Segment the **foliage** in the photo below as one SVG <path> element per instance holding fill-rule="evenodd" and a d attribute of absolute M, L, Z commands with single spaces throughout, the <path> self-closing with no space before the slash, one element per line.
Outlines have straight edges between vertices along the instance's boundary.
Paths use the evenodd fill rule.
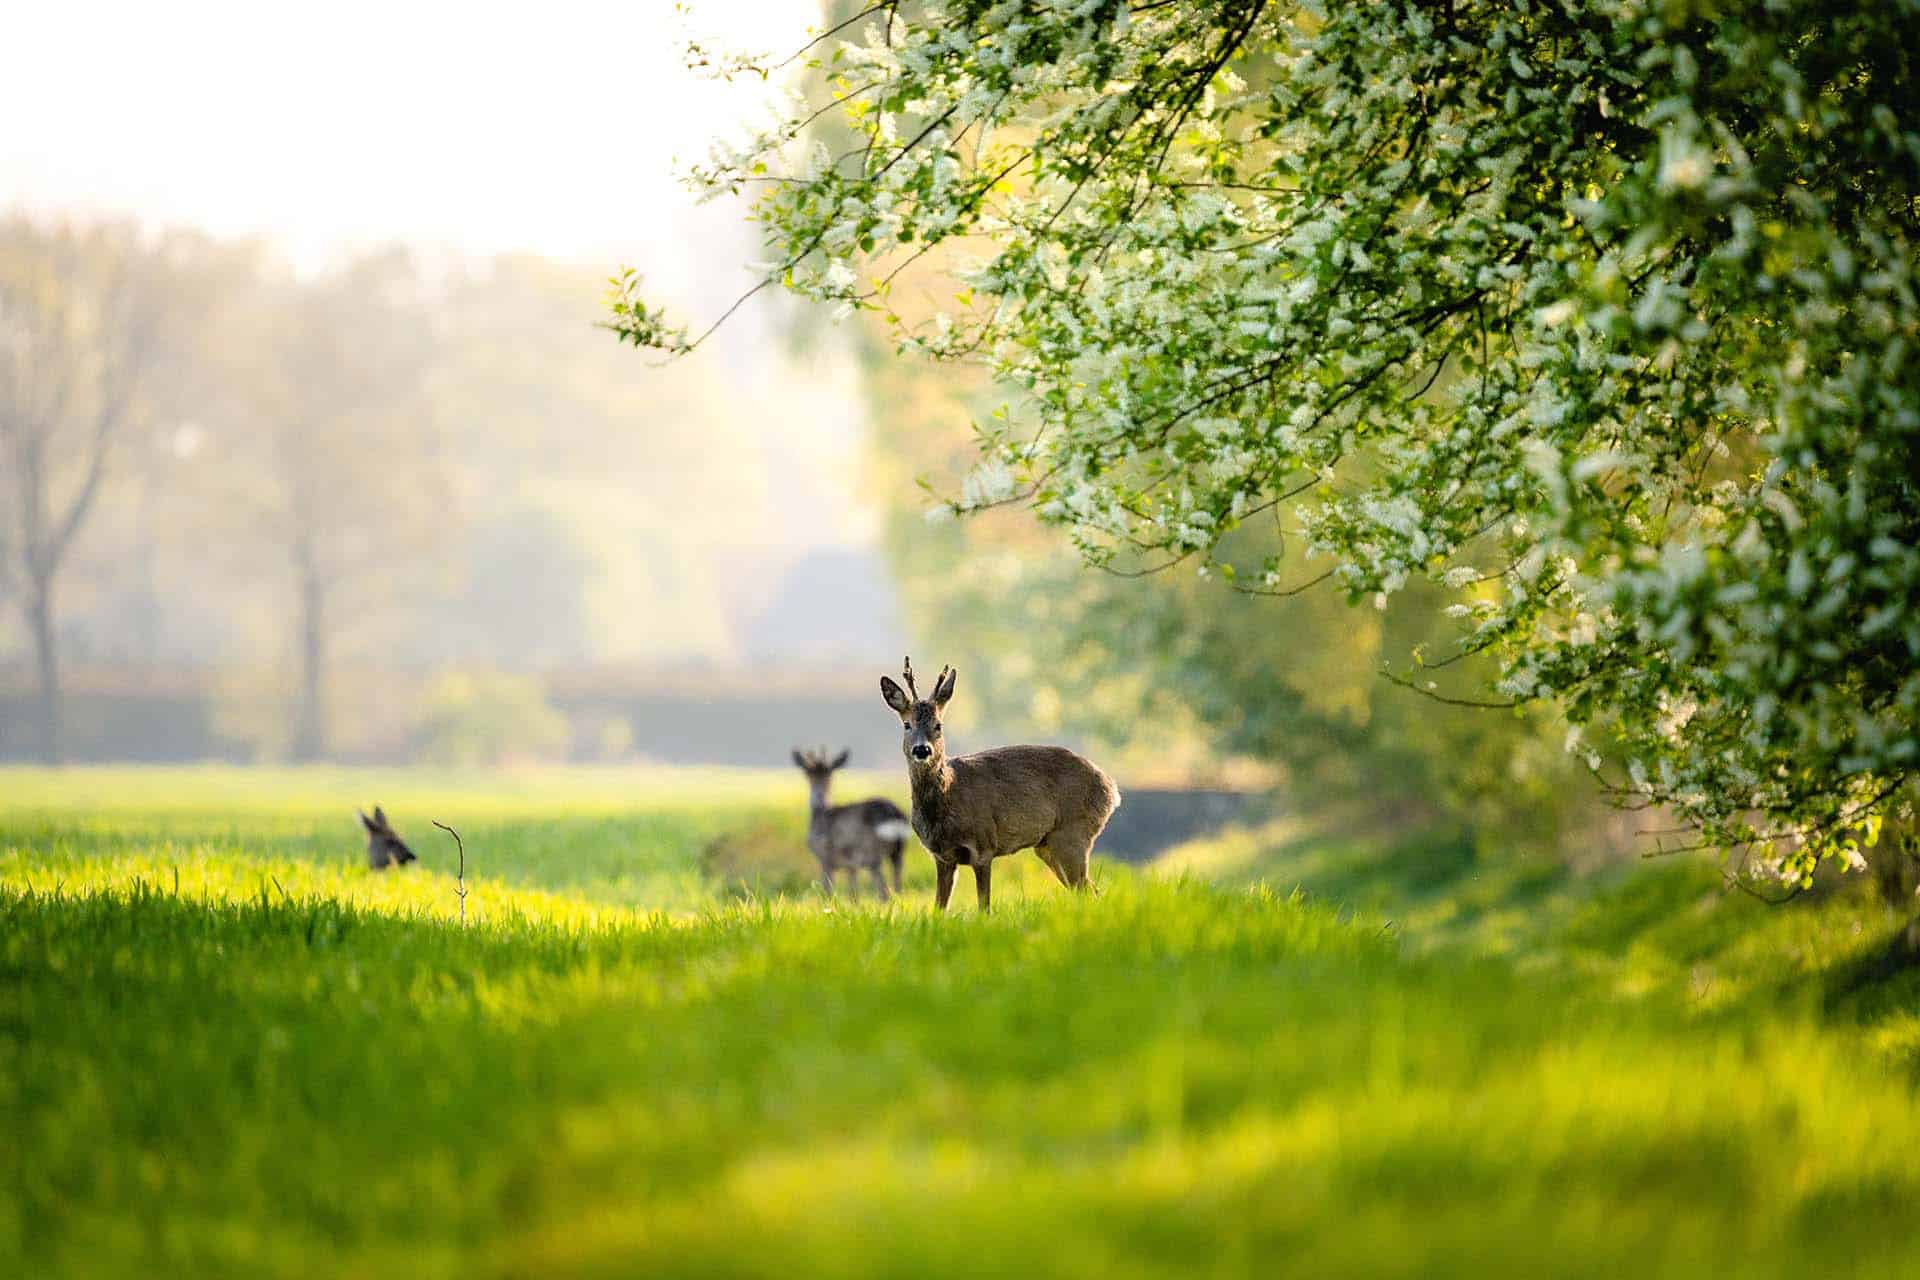
<path fill-rule="evenodd" d="M 572 527 L 552 513 L 536 506 L 477 512 L 467 539 L 465 581 L 446 603 L 444 624 L 458 628 L 468 660 L 499 666 L 525 665 L 539 668 L 587 661 L 591 630 L 587 607 L 596 564 Z"/>
<path fill-rule="evenodd" d="M 791 530 L 831 541 L 846 513 L 817 487 L 797 489 L 838 429 L 811 427 L 827 383 L 759 350 L 743 365 L 699 361 L 647 377 L 582 319 L 597 273 L 525 254 L 473 259 L 374 247 L 298 272 L 260 245 L 117 224 L 0 214 L 0 664 L 29 676 L 36 646 L 95 679 L 104 665 L 167 677 L 183 668 L 237 679 L 250 741 L 358 759 L 393 750 L 396 737 L 368 733 L 363 706 L 375 697 L 403 707 L 367 676 L 468 663 L 525 671 L 617 663 L 671 664 L 736 655 L 744 607 L 800 552 Z M 776 434 L 762 417 L 735 411 L 759 383 L 779 387 L 790 414 Z M 34 569 L 58 572 L 45 599 L 34 591 Z M 673 627 L 634 626 L 635 616 L 672 616 Z M 25 742 L 31 726 L 23 715 L 8 737 Z M 304 686 L 305 665 L 323 676 L 316 691 Z"/>
<path fill-rule="evenodd" d="M 1381 610 L 1352 610 L 1328 592 L 1311 592 L 1280 602 L 1227 593 L 1195 575 L 1092 575 L 1053 538 L 1013 511 L 983 512 L 968 520 L 924 519 L 924 496 L 912 477 L 945 477 L 966 466 L 968 412 L 988 407 L 985 391 L 962 367 L 899 361 L 864 334 L 863 383 L 883 491 L 895 505 L 884 536 L 916 632 L 915 651 L 928 646 L 967 671 L 967 696 L 958 708 L 968 742 L 980 732 L 1083 741 L 1130 777 L 1204 778 L 1249 759 L 1276 779 L 1290 813 L 1349 817 L 1357 801 L 1378 818 L 1467 830 L 1487 850 L 1578 845 L 1581 855 L 1619 850 L 1619 832 L 1598 849 L 1594 821 L 1601 806 L 1578 761 L 1561 750 L 1565 727 L 1538 706 L 1507 713 L 1444 705 L 1378 677 L 1383 659 L 1447 642 L 1446 594 L 1417 582 Z M 1271 528 L 1255 521 L 1231 535 L 1239 547 L 1275 540 Z M 1461 665 L 1472 672 L 1491 665 L 1477 657 Z"/>
<path fill-rule="evenodd" d="M 575 865 L 676 864 L 697 892 L 694 831 L 741 823 L 794 785 L 728 775 L 560 773 L 456 779 L 415 773 L 169 771 L 0 775 L 0 1118 L 13 1158 L 0 1162 L 0 1272 L 49 1277 L 149 1272 L 291 1276 L 327 1271 L 417 1277 L 505 1274 L 1272 1274 L 1277 1260 L 1314 1275 L 1903 1275 L 1910 1266 L 1916 1120 L 1909 1074 L 1920 1040 L 1910 1000 L 1860 1023 L 1787 1001 L 1695 1000 L 1690 984 L 1702 931 L 1666 930 L 1643 961 L 1622 921 L 1669 921 L 1701 887 L 1661 876 L 1584 920 L 1569 940 L 1600 969 L 1532 970 L 1457 954 L 1408 960 L 1387 930 L 1324 905 L 1105 870 L 1101 897 L 1077 899 L 1040 880 L 988 916 L 927 914 L 924 858 L 908 905 L 714 904 L 659 878 L 646 887 L 573 877 Z M 379 797 L 424 859 L 402 876 L 364 871 L 348 799 Z M 1826 909 L 1768 913 L 1737 897 L 1721 902 L 1712 944 L 1731 955 L 1743 928 L 1849 927 Z M 413 829 L 431 814 L 460 828 L 468 847 L 470 925 L 457 926 L 445 844 Z M 1769 957 L 1830 957 L 1835 946 L 1771 946 Z"/>
<path fill-rule="evenodd" d="M 807 426 L 787 422 L 779 445 L 762 421 L 736 407 L 756 369 L 703 360 L 637 377 L 631 361 L 582 321 L 595 284 L 591 273 L 524 254 L 471 264 L 448 281 L 437 319 L 441 342 L 431 384 L 457 465 L 457 508 L 472 521 L 472 568 L 445 608 L 420 606 L 410 647 L 430 661 L 445 653 L 448 634 L 466 635 L 498 654 L 476 651 L 459 656 L 515 668 L 579 661 L 676 662 L 727 655 L 737 642 L 731 615 L 739 580 L 767 561 L 766 547 L 789 542 L 793 524 L 820 520 L 819 512 L 794 491 L 779 451 L 806 448 Z M 635 616 L 673 617 L 673 628 L 635 626 Z M 502 615 L 502 597 L 512 597 L 515 613 Z"/>
<path fill-rule="evenodd" d="M 0 520 L 0 604 L 18 592 L 31 636 L 38 675 L 40 755 L 52 763 L 63 755 L 56 589 L 64 582 L 80 535 L 94 519 L 106 481 L 135 421 L 178 411 L 182 388 L 173 369 L 199 336 L 207 301 L 189 282 L 226 276 L 234 256 L 188 234 L 152 238 L 128 223 L 39 225 L 17 214 L 0 219 L 0 486 L 7 508 Z"/>
<path fill-rule="evenodd" d="M 549 760 L 565 756 L 571 735 L 565 717 L 547 701 L 539 679 L 486 670 L 457 670 L 442 673 L 433 680 L 425 694 L 417 735 L 417 756 L 424 762 L 449 766 L 487 766 L 513 762 Z"/>
<path fill-rule="evenodd" d="M 444 454 L 425 380 L 433 347 L 419 276 L 409 254 L 395 250 L 362 255 L 322 277 L 301 282 L 259 276 L 231 303 L 227 323 L 240 331 L 219 352 L 229 365 L 211 421 L 228 448 L 220 476 L 232 513 L 243 518 L 242 544 L 266 549 L 289 604 L 287 639 L 301 669 L 292 746 L 296 758 L 317 759 L 334 749 L 330 683 L 340 638 L 444 532 L 437 512 L 445 503 Z"/>
<path fill-rule="evenodd" d="M 935 548 L 972 530 L 955 523 L 928 530 L 916 520 L 903 520 L 895 541 L 911 564 L 952 563 L 956 567 L 916 595 L 916 623 L 946 657 L 969 664 L 969 695 L 988 722 L 1046 735 L 1086 735 L 1139 770 L 1193 755 L 1195 738 L 1207 748 L 1189 767 L 1201 772 L 1224 757 L 1249 757 L 1276 769 L 1288 807 L 1295 812 L 1339 812 L 1362 800 L 1380 817 L 1475 828 L 1489 844 L 1546 846 L 1568 838 L 1596 806 L 1580 767 L 1560 749 L 1560 735 L 1538 708 L 1501 712 L 1436 704 L 1377 677 L 1382 656 L 1435 642 L 1444 624 L 1431 588 L 1411 587 L 1383 611 L 1354 611 L 1327 594 L 1275 604 L 1222 593 L 1196 578 L 1168 575 L 1141 582 L 1087 574 L 1074 560 L 976 544 L 950 556 Z"/>
<path fill-rule="evenodd" d="M 1805 887 L 1819 858 L 1855 854 L 1920 766 L 1920 499 L 1908 460 L 1920 429 L 1920 304 L 1914 288 L 1920 137 L 1908 124 L 1920 27 L 1915 1 L 1719 7 L 1623 0 L 1575 6 L 1500 0 L 1467 3 L 1128 5 L 1117 0 L 1019 5 L 959 0 L 865 8 L 857 41 L 824 35 L 807 54 L 812 102 L 691 173 L 710 192 L 753 190 L 775 259 L 766 278 L 807 297 L 886 316 L 906 348 L 943 360 L 979 360 L 1018 395 L 1010 413 L 979 425 L 984 458 L 954 505 L 964 511 L 1023 501 L 1098 564 L 1134 573 L 1187 562 L 1251 592 L 1288 593 L 1327 573 L 1350 599 L 1381 602 L 1422 576 L 1457 594 L 1458 653 L 1492 653 L 1511 698 L 1553 700 L 1575 723 L 1617 743 L 1624 774 L 1607 781 L 1626 803 L 1671 805 L 1719 844 L 1758 850 L 1783 882 Z M 897 308 L 896 278 L 920 261 L 958 271 L 957 303 L 919 324 Z M 1302 553 L 1236 563 L 1222 545 L 1229 530 L 1286 509 Z M 809 119 L 839 107 L 858 137 L 841 155 L 805 141 Z M 639 340 L 664 341 L 653 312 Z M 1598 773 L 1603 757 L 1571 740 Z"/>
<path fill-rule="evenodd" d="M 1471 826 L 1487 843 L 1542 845 L 1567 838 L 1596 805 L 1576 763 L 1560 750 L 1561 732 L 1537 709 L 1501 714 L 1437 704 L 1377 677 L 1383 657 L 1445 642 L 1438 591 L 1418 586 L 1395 597 L 1386 611 L 1354 611 L 1324 592 L 1276 603 L 1229 594 L 1194 576 L 1166 574 L 1139 579 L 1086 573 L 1078 561 L 995 512 L 965 521 L 927 521 L 908 509 L 889 522 L 887 536 L 921 641 L 969 671 L 965 715 L 1006 733 L 1086 737 L 1133 774 L 1204 774 L 1237 756 L 1274 768 L 1291 811 L 1341 813 L 1358 798 L 1397 819 Z M 904 395 L 899 361 L 868 369 L 869 411 L 880 446 L 902 470 L 924 472 L 946 465 L 931 421 L 955 415 L 958 386 L 946 403 Z M 1233 535 L 1241 545 L 1267 534 L 1249 527 Z M 942 381 L 938 370 L 913 379 Z"/>
<path fill-rule="evenodd" d="M 725 830 L 704 845 L 698 858 L 701 871 L 725 897 L 751 899 L 802 894 L 818 880 L 818 867 L 789 823 L 770 821 Z"/>

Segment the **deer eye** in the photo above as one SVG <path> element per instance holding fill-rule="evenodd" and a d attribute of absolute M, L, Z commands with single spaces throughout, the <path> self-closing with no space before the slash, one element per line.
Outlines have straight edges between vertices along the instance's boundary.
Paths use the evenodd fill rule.
<path fill-rule="evenodd" d="M 936 733 L 941 732 L 941 725 L 936 720 L 931 727 L 932 731 Z"/>

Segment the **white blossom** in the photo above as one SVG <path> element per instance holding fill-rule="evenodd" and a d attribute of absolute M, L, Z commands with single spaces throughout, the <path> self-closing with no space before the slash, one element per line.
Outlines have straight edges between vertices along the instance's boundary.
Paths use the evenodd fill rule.
<path fill-rule="evenodd" d="M 951 315 L 881 313 L 913 353 L 979 363 L 1031 420 L 979 424 L 983 462 L 962 483 L 962 510 L 1009 500 L 1036 476 L 1034 510 L 1090 556 L 1223 562 L 1245 513 L 1289 494 L 1309 552 L 1328 559 L 1350 597 L 1378 605 L 1421 573 L 1454 592 L 1462 643 L 1489 644 L 1514 697 L 1565 698 L 1633 769 L 1617 785 L 1704 824 L 1717 840 L 1764 844 L 1793 884 L 1914 773 L 1920 739 L 1920 552 L 1910 466 L 1920 432 L 1920 285 L 1906 173 L 1918 147 L 1898 77 L 1832 78 L 1874 40 L 1894 46 L 1920 17 L 1917 2 L 1726 10 L 1614 0 L 1560 6 L 1472 0 L 1449 18 L 1473 40 L 1441 36 L 1424 5 L 1266 5 L 1241 30 L 1208 6 L 1063 3 L 963 8 L 931 0 L 910 19 L 888 14 L 838 51 L 846 123 L 861 144 L 836 160 L 805 129 L 806 103 L 689 174 L 703 195 L 753 189 L 771 249 L 766 277 L 831 304 L 923 253 L 969 292 Z M 631 340 L 681 350 L 686 340 L 625 290 L 614 326 Z M 1567 746 L 1599 771 L 1603 753 L 1573 737 Z"/>

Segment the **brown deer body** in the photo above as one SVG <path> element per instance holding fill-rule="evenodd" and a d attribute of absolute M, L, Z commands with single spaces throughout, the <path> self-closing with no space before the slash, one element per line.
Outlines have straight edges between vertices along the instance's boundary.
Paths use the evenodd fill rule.
<path fill-rule="evenodd" d="M 881 680 L 883 699 L 901 717 L 912 798 L 912 827 L 936 860 L 936 908 L 946 908 L 959 865 L 973 869 L 980 907 L 990 907 L 991 861 L 1031 848 L 1066 887 L 1086 889 L 1091 848 L 1120 802 L 1119 790 L 1109 776 L 1090 761 L 1066 748 L 1032 745 L 1009 746 L 951 758 L 946 755 L 940 715 L 953 695 L 957 672 L 944 668 L 929 699 L 918 698 L 909 660 L 904 664 L 905 691 L 888 677 Z"/>
<path fill-rule="evenodd" d="M 849 870 L 857 894 L 860 870 L 870 871 L 877 896 L 884 902 L 890 897 L 882 867 L 891 864 L 893 893 L 900 892 L 904 846 L 909 827 L 906 817 L 895 803 L 880 797 L 834 807 L 827 803 L 832 774 L 845 765 L 850 753 L 844 750 L 830 762 L 823 751 L 805 752 L 795 749 L 791 757 L 808 779 L 810 794 L 809 849 L 820 864 L 823 887 L 829 896 L 834 892 L 836 871 Z"/>

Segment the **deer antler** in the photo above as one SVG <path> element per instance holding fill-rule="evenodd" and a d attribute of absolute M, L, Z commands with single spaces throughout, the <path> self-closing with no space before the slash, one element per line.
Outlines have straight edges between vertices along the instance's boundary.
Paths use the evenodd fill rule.
<path fill-rule="evenodd" d="M 903 659 L 903 676 L 910 698 L 916 702 L 920 701 L 915 684 L 909 655 Z"/>

